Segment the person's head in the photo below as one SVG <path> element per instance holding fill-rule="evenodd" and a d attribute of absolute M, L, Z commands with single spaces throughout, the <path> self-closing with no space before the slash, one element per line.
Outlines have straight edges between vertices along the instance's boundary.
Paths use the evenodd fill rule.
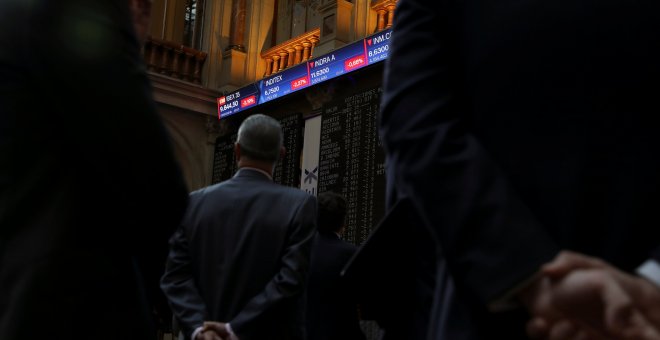
<path fill-rule="evenodd" d="M 137 40 L 142 44 L 146 39 L 148 32 L 150 21 L 151 16 L 152 0 L 128 0 L 129 6 L 130 11 L 132 16 L 132 20 Z"/>
<path fill-rule="evenodd" d="M 341 195 L 334 192 L 325 192 L 318 194 L 317 199 L 318 208 L 317 223 L 319 232 L 326 233 L 332 233 L 330 232 L 340 233 L 345 225 L 346 207 L 346 199 Z"/>
<path fill-rule="evenodd" d="M 255 114 L 245 119 L 239 127 L 237 140 L 235 144 L 235 151 L 237 162 L 239 167 L 246 166 L 258 167 L 270 172 L 277 161 L 284 153 L 282 129 L 280 123 L 275 119 L 266 115 L 260 114 Z"/>

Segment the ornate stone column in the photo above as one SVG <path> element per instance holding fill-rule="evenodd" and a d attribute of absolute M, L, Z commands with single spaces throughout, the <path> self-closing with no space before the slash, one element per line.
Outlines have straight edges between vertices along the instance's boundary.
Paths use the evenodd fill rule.
<path fill-rule="evenodd" d="M 302 57 L 302 53 L 303 47 L 301 44 L 298 44 L 294 46 L 295 52 L 295 64 L 297 64 L 303 61 Z"/>
<path fill-rule="evenodd" d="M 278 55 L 274 55 L 273 57 L 273 61 L 274 60 L 272 73 L 275 73 L 279 71 L 280 69 L 280 56 Z"/>
<path fill-rule="evenodd" d="M 286 59 L 288 55 L 289 54 L 285 51 L 281 51 L 280 53 L 279 51 L 280 59 L 279 71 L 284 70 L 287 66 Z"/>
<path fill-rule="evenodd" d="M 295 56 L 294 54 L 296 50 L 294 48 L 290 47 L 285 50 L 288 52 L 287 61 L 288 59 L 287 68 L 294 66 L 294 60 Z"/>
<path fill-rule="evenodd" d="M 386 7 L 388 16 L 386 28 L 390 28 L 392 26 L 393 22 L 394 15 L 395 9 L 395 5 L 393 4 L 391 4 Z"/>
<path fill-rule="evenodd" d="M 310 39 L 309 39 L 311 43 L 310 57 L 314 57 L 314 49 L 318 44 L 320 40 L 315 37 L 310 37 Z"/>
<path fill-rule="evenodd" d="M 311 55 L 320 55 L 336 49 L 354 41 L 351 30 L 353 26 L 352 20 L 353 16 L 354 3 L 346 0 L 329 0 L 323 2 L 317 9 L 319 16 L 323 18 L 320 40 L 314 46 L 315 51 Z"/>
<path fill-rule="evenodd" d="M 377 26 L 376 30 L 379 31 L 383 30 L 385 28 L 386 22 L 386 10 L 382 8 L 379 8 L 377 11 Z"/>
<path fill-rule="evenodd" d="M 267 76 L 271 74 L 272 74 L 273 66 L 273 59 L 271 58 L 266 58 L 266 73 L 265 75 Z"/>
<path fill-rule="evenodd" d="M 311 43 L 306 41 L 302 43 L 304 48 L 303 53 L 303 60 L 307 60 L 310 58 L 311 52 Z"/>

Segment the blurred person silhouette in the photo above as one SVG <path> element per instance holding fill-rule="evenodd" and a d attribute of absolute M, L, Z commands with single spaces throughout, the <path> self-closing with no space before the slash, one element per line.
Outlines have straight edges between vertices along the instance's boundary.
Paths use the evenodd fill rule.
<path fill-rule="evenodd" d="M 341 235 L 346 226 L 345 222 L 346 212 L 346 201 L 343 196 L 335 192 L 324 192 L 317 195 L 318 210 L 318 233 L 315 237 L 311 252 L 310 267 L 307 290 L 306 328 L 308 340 L 353 339 L 366 339 L 360 327 L 360 321 L 357 291 L 348 281 L 342 279 L 340 275 L 343 268 L 357 250 L 356 246 L 341 239 Z"/>
<path fill-rule="evenodd" d="M 156 338 L 155 322 L 152 311 L 164 297 L 158 288 L 158 279 L 164 269 L 168 239 L 185 211 L 187 192 L 165 128 L 158 116 L 140 51 L 150 12 L 150 0 L 30 1 L 1 0 L 0 9 L 0 339 L 7 339 L 151 339 Z"/>
<path fill-rule="evenodd" d="M 401 309 L 401 319 L 421 310 L 417 321 L 429 323 L 421 336 L 414 319 L 399 323 L 399 331 L 416 339 L 527 339 L 526 324 L 531 316 L 548 323 L 538 331 L 562 332 L 561 319 L 582 327 L 588 324 L 598 337 L 625 338 L 637 329 L 653 334 L 651 313 L 633 299 L 632 292 L 643 292 L 652 302 L 659 290 L 640 289 L 658 276 L 657 256 L 652 255 L 660 240 L 656 208 L 660 203 L 660 158 L 660 136 L 657 132 L 654 115 L 660 108 L 657 100 L 660 50 L 657 41 L 660 23 L 652 14 L 660 10 L 660 4 L 652 1 L 621 2 L 605 1 L 509 1 L 487 2 L 399 0 L 395 12 L 389 57 L 386 61 L 379 127 L 386 154 L 389 217 L 397 220 L 384 222 L 359 251 L 374 263 L 393 246 L 407 248 L 390 228 L 399 228 L 399 234 L 415 228 L 406 218 L 417 215 L 434 240 L 427 249 L 415 249 L 410 263 L 417 263 L 431 253 L 433 268 L 420 267 L 409 279 L 423 286 L 435 275 L 433 305 L 428 313 L 419 307 Z M 597 272 L 603 287 L 580 299 L 563 299 L 589 286 L 594 272 L 577 263 L 583 255 L 599 259 L 611 269 Z M 625 288 L 617 272 L 644 280 Z M 567 249 L 573 251 L 567 265 L 558 265 Z M 606 298 L 614 296 L 629 301 L 616 304 Z M 629 315 L 640 323 L 630 323 Z M 378 237 L 383 232 L 393 237 Z"/>
<path fill-rule="evenodd" d="M 308 273 L 311 244 L 316 231 L 316 198 L 303 191 L 274 183 L 272 177 L 274 166 L 284 153 L 282 130 L 278 120 L 262 114 L 255 114 L 248 117 L 241 123 L 234 149 L 238 170 L 231 179 L 190 193 L 190 204 L 181 226 L 171 238 L 167 269 L 161 280 L 161 286 L 180 325 L 186 339 L 238 338 L 242 340 L 259 339 L 304 339 L 304 293 Z"/>

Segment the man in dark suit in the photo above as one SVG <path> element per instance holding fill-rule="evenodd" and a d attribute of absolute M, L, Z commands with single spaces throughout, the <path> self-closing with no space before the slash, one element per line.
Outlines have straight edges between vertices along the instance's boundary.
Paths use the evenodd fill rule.
<path fill-rule="evenodd" d="M 161 286 L 167 297 L 186 338 L 203 338 L 209 332 L 216 331 L 221 336 L 238 338 L 242 340 L 259 339 L 302 339 L 304 335 L 304 295 L 311 243 L 316 230 L 316 201 L 314 197 L 300 190 L 279 185 L 272 181 L 273 167 L 284 152 L 281 127 L 275 119 L 257 113 L 245 119 L 239 128 L 235 151 L 239 171 L 230 180 L 190 193 L 189 209 L 181 226 L 170 240 L 171 248 L 166 271 L 161 281 Z"/>
<path fill-rule="evenodd" d="M 343 339 L 348 340 L 365 339 L 365 335 L 360 331 L 357 290 L 339 276 L 341 271 L 356 250 L 356 246 L 342 240 L 340 236 L 345 226 L 346 204 L 345 198 L 334 192 L 323 192 L 318 195 L 318 233 L 313 243 L 307 292 L 306 326 L 308 340 L 326 340 Z"/>
<path fill-rule="evenodd" d="M 154 339 L 156 335 L 151 314 L 153 304 L 159 297 L 158 281 L 167 251 L 167 241 L 185 211 L 187 192 L 166 131 L 157 113 L 140 53 L 140 33 L 148 19 L 149 2 L 137 0 L 57 1 L 2 1 L 0 5 L 0 339 Z"/>
<path fill-rule="evenodd" d="M 404 206 L 411 211 L 393 216 L 418 215 L 434 238 L 438 271 L 433 312 L 428 333 L 433 339 L 525 338 L 524 325 L 540 298 L 552 292 L 553 283 L 539 273 L 541 266 L 555 258 L 561 249 L 569 249 L 605 260 L 631 274 L 650 256 L 660 239 L 658 214 L 660 182 L 660 136 L 653 121 L 660 108 L 658 79 L 660 22 L 651 14 L 660 11 L 660 3 L 653 1 L 464 1 L 400 0 L 396 9 L 389 55 L 386 66 L 380 122 L 380 130 L 387 157 L 388 186 L 398 200 L 412 201 Z M 406 220 L 383 225 L 406 227 Z"/>

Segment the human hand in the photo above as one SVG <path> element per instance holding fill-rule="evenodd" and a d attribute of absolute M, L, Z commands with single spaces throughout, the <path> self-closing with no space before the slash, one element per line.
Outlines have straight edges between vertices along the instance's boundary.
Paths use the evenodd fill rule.
<path fill-rule="evenodd" d="M 205 321 L 203 324 L 202 329 L 196 336 L 194 340 L 225 340 L 230 339 L 229 334 L 226 328 L 225 323 L 210 321 Z"/>
<path fill-rule="evenodd" d="M 527 294 L 538 298 L 530 300 L 536 303 L 531 305 L 530 311 L 534 316 L 527 326 L 528 335 L 536 339 L 564 340 L 571 339 L 660 339 L 658 328 L 654 328 L 654 319 L 660 305 L 655 298 L 660 298 L 660 291 L 647 281 L 624 273 L 601 260 L 570 252 L 562 252 L 555 260 L 543 267 L 541 272 L 543 276 L 535 286 L 536 294 Z M 554 312 L 548 314 L 548 307 Z M 545 305 L 538 303 L 542 301 Z"/>
<path fill-rule="evenodd" d="M 585 301 L 573 300 L 557 291 L 557 285 L 550 278 L 541 276 L 524 289 L 519 297 L 532 316 L 527 326 L 527 334 L 534 339 L 559 339 L 563 340 L 570 339 L 605 339 L 605 333 L 601 331 L 599 326 L 600 314 L 599 305 L 591 303 L 584 304 Z M 569 318 L 571 307 L 581 307 L 585 309 L 579 311 L 580 323 Z M 593 299 L 592 295 L 579 296 L 586 300 Z M 567 280 L 564 284 L 570 286 L 571 282 Z M 568 316 L 563 310 L 569 309 Z M 576 292 L 578 296 L 583 292 Z"/>
<path fill-rule="evenodd" d="M 226 340 L 227 338 L 222 337 L 214 331 L 210 330 L 208 331 L 203 331 L 198 333 L 195 339 L 196 340 Z"/>
<path fill-rule="evenodd" d="M 644 316 L 656 329 L 660 329 L 660 288 L 655 285 L 644 278 L 628 274 L 620 270 L 608 263 L 600 259 L 571 251 L 562 251 L 553 261 L 543 266 L 542 271 L 543 274 L 553 279 L 558 279 L 572 271 L 584 269 L 600 269 L 608 273 L 621 287 L 632 300 L 635 307 L 641 311 Z"/>
<path fill-rule="evenodd" d="M 629 296 L 609 273 L 600 269 L 584 269 L 570 272 L 562 278 L 550 283 L 550 291 L 543 293 L 549 295 L 550 304 L 561 314 L 548 317 L 541 312 L 533 313 L 535 317 L 528 326 L 528 334 L 533 338 L 554 340 L 581 339 L 660 339 L 657 333 L 636 307 Z"/>

